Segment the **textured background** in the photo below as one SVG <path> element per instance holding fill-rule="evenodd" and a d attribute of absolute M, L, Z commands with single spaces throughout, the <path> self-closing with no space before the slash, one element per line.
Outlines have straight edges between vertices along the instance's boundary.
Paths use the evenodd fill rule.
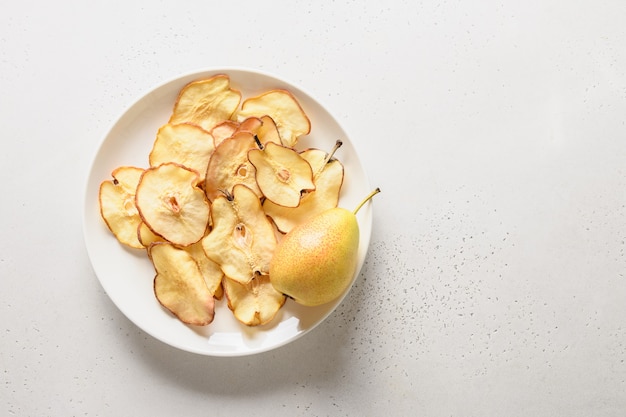
<path fill-rule="evenodd" d="M 1 193 L 0 214 L 0 414 L 22 416 L 227 415 L 467 416 L 623 416 L 626 409 L 626 55 L 626 4 L 622 1 L 420 1 L 352 2 L 278 1 L 274 2 L 138 1 L 81 2 L 64 0 L 5 2 L 0 5 L 0 129 L 4 150 L 0 154 Z M 132 101 L 162 81 L 203 67 L 244 66 L 268 71 L 298 83 L 326 104 L 350 133 L 374 185 L 383 188 L 374 205 L 374 226 L 368 258 L 352 292 L 325 323 L 290 345 L 250 358 L 210 358 L 182 352 L 156 341 L 128 321 L 108 299 L 92 270 L 84 246 L 81 225 L 83 192 L 90 161 L 110 125 Z"/>

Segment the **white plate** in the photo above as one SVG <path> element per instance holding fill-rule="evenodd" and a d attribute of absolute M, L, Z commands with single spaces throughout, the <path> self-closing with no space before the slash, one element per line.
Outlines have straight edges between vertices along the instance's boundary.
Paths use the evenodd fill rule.
<path fill-rule="evenodd" d="M 224 68 L 196 72 L 178 77 L 155 88 L 130 106 L 114 124 L 103 140 L 94 158 L 86 187 L 83 226 L 87 250 L 95 272 L 107 294 L 124 315 L 140 328 L 162 342 L 186 351 L 213 356 L 242 356 L 270 350 L 286 344 L 307 333 L 324 320 L 344 300 L 345 294 L 335 301 L 319 307 L 303 307 L 289 300 L 270 324 L 250 328 L 237 322 L 224 300 L 217 302 L 215 321 L 206 327 L 188 326 L 177 320 L 158 303 L 153 292 L 154 270 L 144 251 L 129 249 L 119 244 L 107 228 L 99 214 L 98 193 L 100 183 L 109 178 L 114 168 L 125 165 L 148 167 L 148 157 L 158 128 L 167 122 L 178 94 L 182 87 L 192 81 L 220 73 L 229 75 L 233 87 L 241 91 L 244 99 L 273 88 L 286 88 L 294 94 L 311 120 L 312 126 L 311 133 L 299 141 L 297 149 L 312 147 L 330 150 L 338 138 L 344 143 L 335 155 L 345 166 L 345 175 L 339 206 L 353 208 L 370 190 L 370 185 L 352 142 L 335 118 L 318 102 L 300 88 L 269 74 L 246 69 Z M 361 232 L 357 276 L 362 266 L 370 240 L 372 215 L 369 203 L 360 210 L 358 217 Z"/>

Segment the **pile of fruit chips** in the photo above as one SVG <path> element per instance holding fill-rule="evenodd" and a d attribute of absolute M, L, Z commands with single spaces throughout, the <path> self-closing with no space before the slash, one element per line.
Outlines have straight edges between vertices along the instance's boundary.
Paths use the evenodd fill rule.
<path fill-rule="evenodd" d="M 120 243 L 136 249 L 145 250 L 155 269 L 154 292 L 160 304 L 186 324 L 203 326 L 212 323 L 215 313 L 215 300 L 226 296 L 228 306 L 238 321 L 249 326 L 265 324 L 272 320 L 286 301 L 286 296 L 273 288 L 269 275 L 269 265 L 277 244 L 285 233 L 324 210 L 337 206 L 344 176 L 344 166 L 333 156 L 341 142 L 328 151 L 313 148 L 297 150 L 298 139 L 311 131 L 310 120 L 292 93 L 283 89 L 274 89 L 242 101 L 242 94 L 232 87 L 228 74 L 190 82 L 179 93 L 169 121 L 158 129 L 148 160 L 148 167 L 121 166 L 112 171 L 112 179 L 101 182 L 99 197 L 101 215 L 110 230 Z"/>

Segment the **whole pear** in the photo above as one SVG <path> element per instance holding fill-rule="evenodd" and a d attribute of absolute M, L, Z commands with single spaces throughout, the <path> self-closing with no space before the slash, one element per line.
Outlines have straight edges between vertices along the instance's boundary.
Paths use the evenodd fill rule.
<path fill-rule="evenodd" d="M 314 306 L 324 304 L 338 298 L 349 286 L 356 270 L 358 259 L 359 229 L 356 214 L 363 204 L 379 192 L 378 188 L 373 191 L 352 211 L 339 207 L 328 209 L 296 227 L 286 234 L 276 248 L 269 269 L 270 280 L 276 290 L 294 299 L 297 303 L 308 306 Z"/>

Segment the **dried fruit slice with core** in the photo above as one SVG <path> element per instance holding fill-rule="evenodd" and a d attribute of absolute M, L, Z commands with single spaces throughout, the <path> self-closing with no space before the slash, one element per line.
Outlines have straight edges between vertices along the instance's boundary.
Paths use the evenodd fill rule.
<path fill-rule="evenodd" d="M 276 244 L 276 238 L 273 226 L 262 209 L 259 198 L 254 192 L 244 185 L 239 184 L 234 186 L 232 194 L 221 195 L 213 201 L 212 212 L 213 228 L 202 241 L 203 248 L 207 256 L 219 265 L 226 276 L 244 284 L 250 282 L 254 276 L 268 274 L 269 266 Z"/>
<path fill-rule="evenodd" d="M 299 205 L 301 192 L 315 189 L 313 181 L 313 174 L 310 164 L 301 157 L 299 153 L 292 149 L 272 142 L 263 145 L 257 142 L 260 149 L 256 149 L 248 151 L 248 158 L 255 168 L 256 172 L 255 177 L 259 188 L 265 197 L 277 204 L 288 207 L 295 207 Z"/>
<path fill-rule="evenodd" d="M 174 244 L 181 246 L 186 246 L 199 241 L 204 236 L 208 226 L 210 209 L 203 190 L 197 186 L 199 177 L 196 172 L 185 167 L 174 163 L 167 163 L 156 167 L 147 169 L 141 177 L 135 197 L 135 203 L 142 219 L 153 232 Z"/>

